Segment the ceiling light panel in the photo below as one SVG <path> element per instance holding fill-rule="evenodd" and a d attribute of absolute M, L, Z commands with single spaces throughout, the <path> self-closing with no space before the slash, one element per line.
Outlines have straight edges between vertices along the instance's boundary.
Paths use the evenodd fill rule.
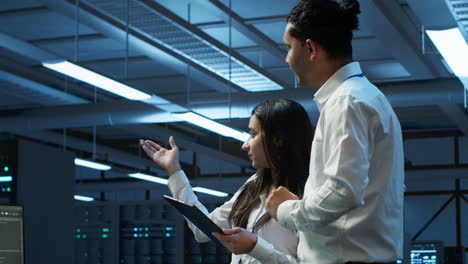
<path fill-rule="evenodd" d="M 130 100 L 143 100 L 150 99 L 151 95 L 145 93 L 121 83 L 89 70 L 73 63 L 63 60 L 58 61 L 46 61 L 42 62 L 43 66 L 66 75 L 90 84 L 99 88 L 126 98 Z"/>
<path fill-rule="evenodd" d="M 127 6 L 127 1 L 103 0 L 83 0 L 82 3 L 87 4 L 105 14 L 117 20 L 123 25 L 127 25 L 127 20 L 131 28 L 140 32 L 150 37 L 158 43 L 198 65 L 210 71 L 224 79 L 247 91 L 252 92 L 279 90 L 284 89 L 280 84 L 272 79 L 267 72 L 251 63 L 234 51 L 230 51 L 226 47 L 210 37 L 197 28 L 183 20 L 153 1 L 144 1 L 129 0 Z"/>
<path fill-rule="evenodd" d="M 467 35 L 468 29 L 468 0 L 445 0 L 448 5 L 455 19 L 458 23 L 462 32 L 466 40 L 468 33 Z"/>
<path fill-rule="evenodd" d="M 81 201 L 90 202 L 94 201 L 94 198 L 93 197 L 89 197 L 80 195 L 74 195 L 74 199 L 77 200 Z"/>
<path fill-rule="evenodd" d="M 110 170 L 112 167 L 108 165 L 92 161 L 81 159 L 76 157 L 74 161 L 75 165 L 89 168 L 99 170 Z"/>
<path fill-rule="evenodd" d="M 451 28 L 453 29 L 441 30 L 425 30 L 428 35 L 456 76 L 461 77 L 468 77 L 467 60 L 468 62 L 468 46 L 459 29 L 460 28 Z"/>
<path fill-rule="evenodd" d="M 238 140 L 244 142 L 248 139 L 250 135 L 248 133 L 240 131 L 224 125 L 215 121 L 192 112 L 186 112 L 182 113 L 172 113 L 172 115 L 179 119 L 184 120 L 190 123 L 219 134 L 224 136 L 233 138 Z"/>

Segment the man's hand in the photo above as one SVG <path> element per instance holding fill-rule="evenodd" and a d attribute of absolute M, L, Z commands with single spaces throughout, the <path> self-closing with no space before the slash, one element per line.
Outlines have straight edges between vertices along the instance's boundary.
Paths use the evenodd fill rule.
<path fill-rule="evenodd" d="M 280 204 L 287 200 L 299 200 L 299 199 L 296 195 L 291 192 L 286 188 L 282 186 L 281 186 L 274 190 L 272 191 L 266 199 L 266 203 L 265 207 L 270 216 L 276 219 L 277 219 L 277 211 Z"/>
<path fill-rule="evenodd" d="M 223 229 L 224 234 L 216 233 L 212 233 L 226 248 L 236 255 L 241 254 L 246 254 L 251 252 L 254 248 L 258 240 L 257 235 L 254 234 L 243 228 L 237 227 L 233 229 Z"/>

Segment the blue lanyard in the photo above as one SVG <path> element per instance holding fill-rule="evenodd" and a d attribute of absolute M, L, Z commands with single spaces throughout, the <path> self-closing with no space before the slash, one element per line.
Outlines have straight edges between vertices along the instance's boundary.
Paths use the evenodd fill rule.
<path fill-rule="evenodd" d="M 257 228 L 255 228 L 258 223 L 269 213 L 265 212 L 261 217 L 259 217 L 252 228 L 252 233 L 255 233 L 256 229 Z"/>
<path fill-rule="evenodd" d="M 361 78 L 365 76 L 363 75 L 365 74 L 362 73 L 358 74 L 352 75 L 346 78 L 345 81 L 352 78 L 356 77 L 360 77 Z"/>
<path fill-rule="evenodd" d="M 259 217 L 252 228 L 252 233 L 255 233 L 256 232 L 256 228 L 255 227 L 268 213 L 266 212 L 260 217 Z M 241 264 L 242 263 L 242 259 L 239 259 L 239 260 L 238 264 Z"/>

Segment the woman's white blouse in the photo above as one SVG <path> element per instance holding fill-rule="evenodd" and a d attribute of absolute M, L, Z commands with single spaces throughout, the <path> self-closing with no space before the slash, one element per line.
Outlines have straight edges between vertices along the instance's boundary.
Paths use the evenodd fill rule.
<path fill-rule="evenodd" d="M 258 241 L 255 247 L 251 253 L 247 255 L 232 255 L 231 264 L 238 264 L 241 259 L 241 264 L 250 263 L 262 263 L 262 260 L 268 260 L 268 263 L 296 263 L 297 259 L 297 253 L 298 237 L 296 231 L 287 229 L 281 226 L 275 219 L 271 219 L 256 232 L 258 236 Z M 216 209 L 209 213 L 205 206 L 199 202 L 197 197 L 192 190 L 190 183 L 184 172 L 180 170 L 169 177 L 168 186 L 174 198 L 193 204 L 198 207 L 201 211 L 208 215 L 209 218 L 220 227 L 226 229 L 234 228 L 235 226 L 230 225 L 228 218 L 231 211 L 232 207 L 240 192 L 239 190 L 234 194 L 232 198 Z M 260 196 L 261 202 L 257 208 L 253 209 L 249 217 L 246 229 L 250 231 L 259 218 L 266 213 L 265 208 L 265 195 Z M 189 221 L 187 221 L 189 226 L 198 242 L 205 242 L 210 241 L 208 237 Z M 246 183 L 256 178 L 255 174 L 246 181 Z"/>

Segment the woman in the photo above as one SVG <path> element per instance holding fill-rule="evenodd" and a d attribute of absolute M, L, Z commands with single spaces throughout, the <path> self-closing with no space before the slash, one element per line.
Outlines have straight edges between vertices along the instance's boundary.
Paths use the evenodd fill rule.
<path fill-rule="evenodd" d="M 253 167 L 257 169 L 256 173 L 248 179 L 244 185 L 234 194 L 232 198 L 209 214 L 207 210 L 199 201 L 191 189 L 190 183 L 181 169 L 178 158 L 178 149 L 172 136 L 169 140 L 170 151 L 149 140 L 141 140 L 140 144 L 147 154 L 151 158 L 169 174 L 169 189 L 175 198 L 194 204 L 203 211 L 219 226 L 224 229 L 239 227 L 248 232 L 251 238 L 258 239 L 247 255 L 232 255 L 231 263 L 261 263 L 254 258 L 256 250 L 271 250 L 275 254 L 280 254 L 294 262 L 297 258 L 297 250 L 298 238 L 295 232 L 280 226 L 278 222 L 267 214 L 264 207 L 265 199 L 271 190 L 281 186 L 285 186 L 300 198 L 308 175 L 308 168 L 312 138 L 314 132 L 307 114 L 301 105 L 291 100 L 280 99 L 267 101 L 256 106 L 253 110 L 249 123 L 250 137 L 243 145 L 242 150 L 247 151 Z M 208 237 L 199 230 L 193 224 L 188 223 L 198 242 L 208 242 Z"/>

